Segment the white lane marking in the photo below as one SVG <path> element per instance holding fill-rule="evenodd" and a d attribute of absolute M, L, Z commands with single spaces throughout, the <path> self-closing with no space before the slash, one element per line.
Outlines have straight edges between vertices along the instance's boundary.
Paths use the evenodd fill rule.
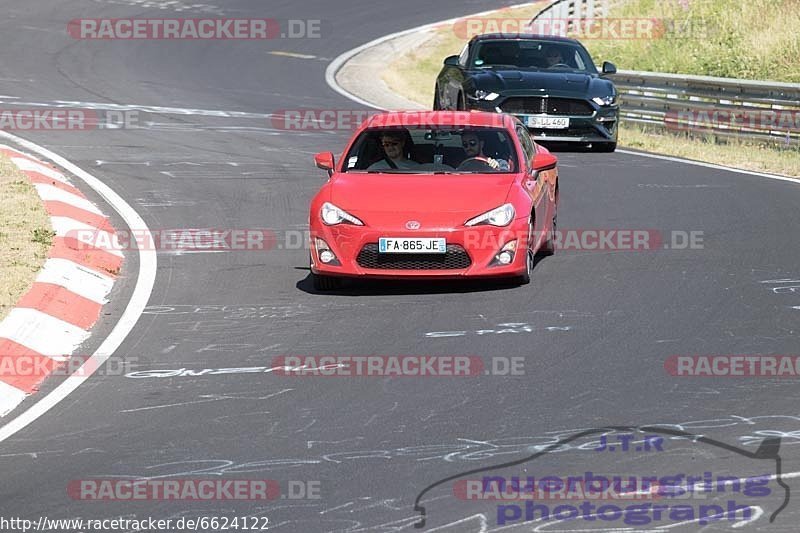
<path fill-rule="evenodd" d="M 0 429 L 0 442 L 4 441 L 29 425 L 45 414 L 92 376 L 114 353 L 134 328 L 149 300 L 155 281 L 157 269 L 157 256 L 155 251 L 142 248 L 138 250 L 139 270 L 136 284 L 128 304 L 116 325 L 88 361 L 84 364 L 85 372 L 71 375 L 49 393 L 28 409 Z M 93 189 L 118 212 L 129 228 L 135 228 L 143 231 L 147 239 L 152 240 L 152 236 L 145 222 L 132 207 L 106 184 L 62 157 L 41 146 L 4 131 L 0 131 L 0 137 L 10 140 L 46 158 L 82 180 Z"/>
<path fill-rule="evenodd" d="M 383 110 L 384 109 L 366 101 L 342 88 L 335 79 L 336 74 L 346 62 L 354 56 L 365 50 L 393 39 L 417 32 L 424 31 L 455 22 L 461 19 L 479 17 L 497 12 L 500 9 L 492 9 L 473 14 L 456 17 L 443 21 L 431 23 L 406 30 L 390 34 L 371 41 L 349 51 L 345 52 L 334 59 L 328 66 L 325 73 L 325 78 L 326 82 L 334 91 L 359 104 L 375 109 Z M 502 10 L 506 10 L 531 6 L 533 2 L 526 2 L 509 6 L 504 6 Z"/>
<path fill-rule="evenodd" d="M 52 179 L 68 185 L 72 185 L 66 177 L 56 170 L 23 157 L 12 157 L 11 159 L 17 167 L 24 171 L 31 171 L 40 173 Z"/>
<path fill-rule="evenodd" d="M 17 405 L 23 401 L 27 394 L 23 391 L 0 380 L 0 417 L 4 416 L 9 412 L 14 409 Z"/>
<path fill-rule="evenodd" d="M 89 332 L 77 326 L 68 323 L 36 309 L 24 308 L 16 308 L 11 310 L 7 316 L 0 325 L 0 337 L 11 340 L 46 356 L 63 356 L 71 353 L 83 342 L 89 337 Z"/>
<path fill-rule="evenodd" d="M 43 201 L 59 201 L 90 212 L 103 216 L 103 213 L 93 204 L 88 200 L 52 185 L 38 183 L 34 185 L 40 197 Z"/>
<path fill-rule="evenodd" d="M 54 284 L 62 287 L 85 298 L 102 305 L 109 301 L 105 298 L 113 288 L 114 279 L 96 272 L 70 260 L 58 258 L 49 258 L 36 279 L 37 282 Z"/>
<path fill-rule="evenodd" d="M 112 111 L 137 111 L 158 114 L 231 118 L 253 118 L 258 119 L 271 118 L 272 114 L 233 111 L 171 107 L 153 106 L 137 104 L 118 104 L 91 102 L 71 101 L 55 100 L 51 102 L 27 102 L 17 101 L 4 103 L 8 105 L 36 107 L 59 108 L 73 108 Z"/>
<path fill-rule="evenodd" d="M 794 182 L 800 184 L 800 178 L 796 178 L 760 172 L 739 169 L 716 164 L 701 162 L 669 156 L 640 152 L 618 149 L 618 153 L 668 161 L 692 165 L 724 171 L 784 181 Z"/>
<path fill-rule="evenodd" d="M 291 52 L 281 51 L 272 51 L 267 54 L 278 56 L 291 58 L 306 59 L 317 59 L 317 56 L 313 55 L 304 54 Z"/>

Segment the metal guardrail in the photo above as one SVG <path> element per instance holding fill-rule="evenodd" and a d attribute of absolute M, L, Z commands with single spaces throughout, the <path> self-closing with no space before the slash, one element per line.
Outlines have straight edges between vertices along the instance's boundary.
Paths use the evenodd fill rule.
<path fill-rule="evenodd" d="M 737 79 L 623 70 L 611 76 L 620 94 L 622 120 L 695 135 L 709 135 L 722 138 L 743 138 L 786 142 L 800 141 L 800 84 L 741 80 Z M 552 28 L 551 34 L 565 35 L 571 28 L 573 22 L 606 17 L 619 0 L 556 0 L 541 11 L 532 21 L 540 21 L 536 28 Z M 546 24 L 541 21 L 567 19 L 570 24 Z"/>

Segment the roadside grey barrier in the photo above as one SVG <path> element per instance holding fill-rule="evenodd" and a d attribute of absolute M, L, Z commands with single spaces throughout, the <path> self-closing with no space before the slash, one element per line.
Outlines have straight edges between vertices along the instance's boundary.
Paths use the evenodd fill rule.
<path fill-rule="evenodd" d="M 676 132 L 705 135 L 721 138 L 744 138 L 790 144 L 794 141 L 800 142 L 800 84 L 768 81 L 752 81 L 727 78 L 621 70 L 611 76 L 620 94 L 622 120 L 651 126 Z M 551 34 L 566 36 L 581 21 L 604 18 L 620 0 L 556 0 L 539 12 L 531 22 L 531 28 L 544 29 Z"/>

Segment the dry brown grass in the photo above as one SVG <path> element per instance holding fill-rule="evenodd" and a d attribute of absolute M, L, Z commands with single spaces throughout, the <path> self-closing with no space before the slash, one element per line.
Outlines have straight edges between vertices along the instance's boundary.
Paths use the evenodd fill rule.
<path fill-rule="evenodd" d="M 783 148 L 775 144 L 756 143 L 732 140 L 724 144 L 717 142 L 712 138 L 689 138 L 684 135 L 678 135 L 663 133 L 636 125 L 623 123 L 620 128 L 619 141 L 621 146 L 649 152 L 723 165 L 736 168 L 796 177 L 800 177 L 800 151 L 795 143 L 794 147 Z"/>
<path fill-rule="evenodd" d="M 2 320 L 19 299 L 30 287 L 37 273 L 44 263 L 52 241 L 53 234 L 49 218 L 34 188 L 23 173 L 5 155 L 0 155 L 0 234 L 0 320 Z"/>

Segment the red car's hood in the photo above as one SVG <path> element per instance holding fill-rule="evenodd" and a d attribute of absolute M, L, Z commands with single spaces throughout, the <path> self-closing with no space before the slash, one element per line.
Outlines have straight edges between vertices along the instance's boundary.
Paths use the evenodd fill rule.
<path fill-rule="evenodd" d="M 417 220 L 425 226 L 433 225 L 440 227 L 462 225 L 467 219 L 504 204 L 516 174 L 407 175 L 397 174 L 340 174 L 330 183 L 331 203 L 363 219 L 367 225 L 404 223 L 411 219 Z"/>

